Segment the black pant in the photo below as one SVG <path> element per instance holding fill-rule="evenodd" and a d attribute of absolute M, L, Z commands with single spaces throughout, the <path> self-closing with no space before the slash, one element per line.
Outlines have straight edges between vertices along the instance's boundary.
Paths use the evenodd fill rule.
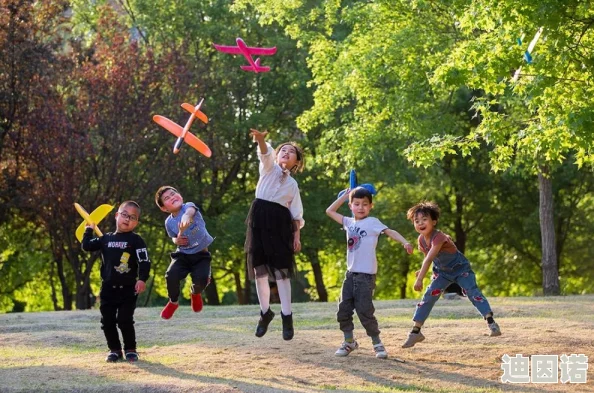
<path fill-rule="evenodd" d="M 125 350 L 130 351 L 136 351 L 136 340 L 133 315 L 136 307 L 137 297 L 134 286 L 121 286 L 103 285 L 100 294 L 100 311 L 102 316 L 101 323 L 107 342 L 108 347 L 112 351 L 121 351 L 122 349 L 117 328 L 121 330 Z"/>
<path fill-rule="evenodd" d="M 211 254 L 207 251 L 201 251 L 195 254 L 186 254 L 178 252 L 171 254 L 172 261 L 168 268 L 165 276 L 167 284 L 168 296 L 172 302 L 177 302 L 180 294 L 180 281 L 186 278 L 190 274 L 192 281 L 192 293 L 197 294 L 202 292 L 210 282 L 211 272 Z"/>

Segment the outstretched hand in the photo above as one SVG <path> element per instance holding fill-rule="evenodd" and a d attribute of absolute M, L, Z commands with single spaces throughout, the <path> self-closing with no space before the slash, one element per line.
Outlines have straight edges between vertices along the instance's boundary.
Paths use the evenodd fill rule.
<path fill-rule="evenodd" d="M 250 129 L 250 134 L 252 137 L 254 142 L 256 142 L 259 140 L 264 140 L 264 139 L 268 133 L 268 131 L 263 131 L 261 132 L 255 129 Z"/>
<path fill-rule="evenodd" d="M 409 243 L 405 243 L 403 246 L 407 252 L 408 254 L 412 254 L 414 249 L 413 248 L 411 244 Z M 418 276 L 418 271 L 417 274 Z"/>
<path fill-rule="evenodd" d="M 188 228 L 189 228 L 193 221 L 193 217 L 186 213 L 184 213 L 184 214 L 181 218 L 180 222 L 178 225 L 179 235 L 180 235 Z"/>

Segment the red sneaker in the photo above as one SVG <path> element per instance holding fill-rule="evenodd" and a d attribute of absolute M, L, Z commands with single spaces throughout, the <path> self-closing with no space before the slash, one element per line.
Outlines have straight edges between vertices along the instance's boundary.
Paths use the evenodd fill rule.
<path fill-rule="evenodd" d="M 200 293 L 196 294 L 191 294 L 191 306 L 193 311 L 195 312 L 199 312 L 201 311 L 203 307 L 203 303 L 202 298 Z"/>
<path fill-rule="evenodd" d="M 166 320 L 171 318 L 179 306 L 179 304 L 173 303 L 169 301 L 162 311 L 161 314 L 161 318 L 166 319 Z"/>

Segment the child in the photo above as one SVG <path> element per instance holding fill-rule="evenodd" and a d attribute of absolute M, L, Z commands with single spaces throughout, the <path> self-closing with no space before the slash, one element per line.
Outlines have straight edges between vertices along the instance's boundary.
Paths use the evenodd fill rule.
<path fill-rule="evenodd" d="M 165 274 L 169 301 L 160 314 L 163 319 L 170 319 L 179 306 L 180 282 L 190 274 L 192 280 L 191 295 L 191 307 L 194 312 L 200 312 L 203 307 L 201 293 L 210 282 L 211 272 L 211 255 L 207 247 L 214 241 L 206 229 L 204 220 L 195 204 L 191 202 L 184 203 L 181 195 L 176 189 L 170 186 L 163 186 L 158 189 L 155 196 L 155 202 L 163 212 L 170 213 L 165 222 L 165 227 L 168 235 L 177 246 L 175 252 L 171 253 L 171 262 Z"/>
<path fill-rule="evenodd" d="M 116 222 L 116 231 L 98 238 L 93 236 L 95 224 L 86 226 L 81 248 L 86 251 L 101 251 L 102 262 L 101 267 L 101 273 L 102 283 L 100 293 L 100 301 L 101 323 L 107 342 L 110 351 L 106 358 L 106 362 L 115 362 L 123 358 L 122 349 L 117 327 L 121 330 L 126 360 L 133 362 L 138 360 L 138 355 L 136 351 L 136 338 L 133 318 L 138 294 L 144 292 L 150 269 L 150 262 L 145 242 L 139 235 L 133 232 L 138 223 L 141 208 L 135 201 L 126 201 L 120 205 L 115 216 Z"/>
<path fill-rule="evenodd" d="M 376 357 L 384 359 L 388 357 L 387 352 L 379 337 L 380 333 L 377 320 L 374 315 L 375 310 L 372 299 L 375 286 L 377 269 L 376 248 L 379 235 L 383 233 L 392 239 L 401 243 L 410 255 L 413 251 L 413 247 L 397 232 L 390 229 L 376 218 L 368 216 L 373 206 L 371 192 L 361 186 L 352 190 L 348 190 L 326 209 L 326 214 L 338 223 L 342 224 L 347 234 L 347 271 L 342 286 L 337 315 L 337 320 L 344 335 L 344 341 L 339 349 L 335 352 L 335 356 L 346 356 L 358 347 L 358 343 L 354 338 L 353 310 L 355 310 L 367 334 L 371 338 Z M 348 198 L 353 217 L 347 217 L 340 214 L 336 211 Z"/>
<path fill-rule="evenodd" d="M 421 269 L 417 273 L 414 289 L 419 292 L 423 286 L 423 279 L 433 261 L 433 274 L 431 283 L 427 289 L 413 316 L 414 326 L 407 339 L 401 347 L 408 348 L 426 339 L 420 331 L 423 324 L 429 315 L 435 303 L 447 287 L 454 282 L 460 285 L 464 293 L 486 320 L 490 331 L 490 336 L 501 336 L 501 330 L 493 318 L 493 313 L 488 302 L 477 286 L 475 275 L 466 257 L 458 250 L 450 237 L 435 228 L 440 215 L 440 210 L 437 204 L 432 202 L 420 202 L 408 210 L 407 218 L 413 222 L 415 229 L 419 234 L 418 241 L 418 248 L 425 256 Z"/>
<path fill-rule="evenodd" d="M 248 277 L 255 281 L 261 311 L 255 334 L 258 338 L 264 336 L 271 321 L 275 315 L 270 308 L 270 287 L 269 280 L 276 281 L 281 305 L 281 314 L 284 340 L 291 340 L 294 335 L 291 301 L 291 280 L 296 270 L 294 254 L 301 249 L 300 230 L 304 225 L 302 204 L 298 184 L 290 175 L 303 169 L 304 163 L 302 150 L 292 142 L 282 144 L 275 150 L 264 140 L 268 132 L 262 132 L 252 129 L 249 133 L 258 144 L 259 170 L 259 180 L 256 187 L 256 198 L 252 203 L 246 222 L 247 227 L 245 244 L 246 260 Z"/>

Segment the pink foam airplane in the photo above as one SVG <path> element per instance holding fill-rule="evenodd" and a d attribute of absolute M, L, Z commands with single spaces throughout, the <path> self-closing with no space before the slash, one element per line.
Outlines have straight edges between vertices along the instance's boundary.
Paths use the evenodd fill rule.
<path fill-rule="evenodd" d="M 268 48 L 252 47 L 248 47 L 240 37 L 236 39 L 237 46 L 228 46 L 213 44 L 215 49 L 224 53 L 237 54 L 242 54 L 250 64 L 241 66 L 241 70 L 256 72 L 254 73 L 262 72 L 266 72 L 270 71 L 270 67 L 260 65 L 260 58 L 258 58 L 254 61 L 252 57 L 253 55 L 258 56 L 268 56 L 276 54 L 276 47 Z"/>
<path fill-rule="evenodd" d="M 212 155 L 210 148 L 202 141 L 190 132 L 189 129 L 196 117 L 206 124 L 208 123 L 208 117 L 199 110 L 204 100 L 203 98 L 196 107 L 188 103 L 184 103 L 180 106 L 192 114 L 183 128 L 179 125 L 166 117 L 158 115 L 153 116 L 153 120 L 178 138 L 175 143 L 173 149 L 173 153 L 177 154 L 181 148 L 182 142 L 185 142 L 208 158 Z"/>

